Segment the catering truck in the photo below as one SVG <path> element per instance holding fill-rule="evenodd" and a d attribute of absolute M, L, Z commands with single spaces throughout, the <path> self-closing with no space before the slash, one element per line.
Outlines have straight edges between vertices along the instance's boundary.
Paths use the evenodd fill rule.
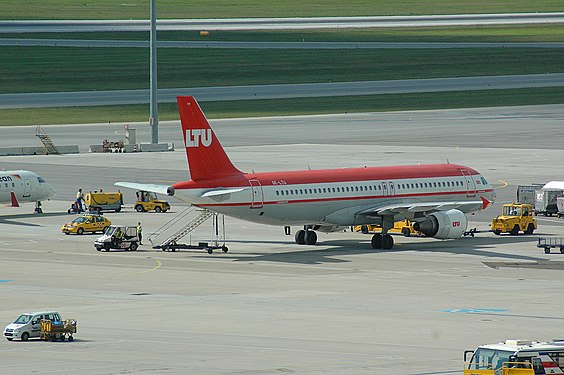
<path fill-rule="evenodd" d="M 504 340 L 506 341 L 496 344 L 481 345 L 474 350 L 465 351 L 464 356 L 465 366 L 463 375 L 531 375 L 564 374 L 564 340 L 556 340 L 548 342 L 540 342 L 528 340 Z"/>

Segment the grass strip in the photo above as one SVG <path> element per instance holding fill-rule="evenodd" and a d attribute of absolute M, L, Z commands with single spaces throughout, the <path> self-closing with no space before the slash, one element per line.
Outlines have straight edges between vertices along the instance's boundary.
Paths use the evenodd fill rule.
<path fill-rule="evenodd" d="M 162 18 L 228 18 L 251 17 L 301 17 L 326 16 L 406 15 L 445 14 L 543 12 L 558 12 L 564 10 L 564 5 L 561 0 L 512 0 L 498 1 L 476 0 L 472 1 L 454 0 L 429 1 L 407 0 L 393 2 L 381 0 L 358 0 L 346 2 L 339 0 L 311 0 L 307 1 L 295 0 L 247 0 L 243 1 L 221 0 L 194 1 L 176 0 L 158 0 L 157 5 L 157 17 Z M 150 1 L 99 0 L 86 2 L 73 0 L 2 0 L 2 18 L 6 20 L 11 19 L 147 19 L 149 14 Z"/>
<path fill-rule="evenodd" d="M 564 49 L 531 49 L 517 48 L 479 49 L 449 49 L 339 50 L 277 50 L 203 49 L 161 49 L 158 56 L 159 66 L 158 78 L 159 88 L 297 83 L 452 77 L 518 74 L 553 73 L 564 72 Z M 3 57 L 0 61 L 0 93 L 105 90 L 130 89 L 145 89 L 149 87 L 149 49 L 127 48 L 24 47 L 1 47 Z"/>
<path fill-rule="evenodd" d="M 225 118 L 319 114 L 415 110 L 507 106 L 523 105 L 560 104 L 564 103 L 564 86 L 553 88 L 535 88 L 504 90 L 463 91 L 443 93 L 428 93 L 311 98 L 209 102 L 199 103 L 208 118 Z M 54 108 L 12 109 L 0 110 L 0 126 L 23 125 L 39 125 L 85 123 L 100 123 L 148 121 L 149 113 L 149 105 L 121 105 L 113 106 Z M 159 120 L 175 120 L 179 119 L 176 103 L 159 104 Z"/>

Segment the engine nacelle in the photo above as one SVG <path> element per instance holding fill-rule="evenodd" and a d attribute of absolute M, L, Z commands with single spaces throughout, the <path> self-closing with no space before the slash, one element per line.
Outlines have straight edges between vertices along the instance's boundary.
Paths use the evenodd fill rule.
<path fill-rule="evenodd" d="M 453 239 L 460 238 L 467 229 L 468 221 L 465 214 L 459 210 L 455 209 L 452 209 L 444 212 L 436 212 L 429 215 L 425 220 L 416 222 L 412 225 L 414 229 L 421 232 L 427 236 L 442 239 Z"/>
<path fill-rule="evenodd" d="M 327 225 L 314 225 L 312 228 L 313 230 L 326 233 L 334 232 L 343 231 L 348 228 L 347 226 Z"/>

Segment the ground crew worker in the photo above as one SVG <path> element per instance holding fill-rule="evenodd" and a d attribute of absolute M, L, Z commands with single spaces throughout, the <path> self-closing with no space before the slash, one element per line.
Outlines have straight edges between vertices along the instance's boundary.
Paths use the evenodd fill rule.
<path fill-rule="evenodd" d="M 76 198 L 76 202 L 77 208 L 79 211 L 79 213 L 84 211 L 83 209 L 82 202 L 84 199 L 83 192 L 82 194 L 82 189 L 80 188 L 77 193 Z"/>
<path fill-rule="evenodd" d="M 138 222 L 137 229 L 137 233 L 139 240 L 139 244 L 142 245 L 142 227 L 140 222 Z"/>

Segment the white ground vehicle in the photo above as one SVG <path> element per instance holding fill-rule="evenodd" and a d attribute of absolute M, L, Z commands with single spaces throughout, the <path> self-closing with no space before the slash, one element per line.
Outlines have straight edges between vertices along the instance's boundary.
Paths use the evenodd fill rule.
<path fill-rule="evenodd" d="M 128 251 L 136 251 L 139 245 L 139 238 L 137 234 L 137 226 L 127 226 L 111 225 L 105 229 L 104 235 L 95 240 L 95 248 L 99 251 L 103 250 L 108 251 L 111 249 L 122 249 Z"/>
<path fill-rule="evenodd" d="M 538 342 L 527 340 L 506 340 L 505 342 L 494 344 L 483 345 L 472 351 L 466 351 L 464 356 L 465 362 L 464 375 L 495 375 L 499 374 L 508 375 L 534 375 L 557 374 L 564 374 L 564 340 L 557 340 L 549 342 Z M 467 363 L 467 358 L 468 354 L 472 354 L 471 358 Z"/>
<path fill-rule="evenodd" d="M 21 339 L 22 341 L 26 341 L 30 338 L 39 338 L 41 334 L 41 319 L 57 322 L 62 322 L 61 317 L 59 313 L 55 311 L 41 311 L 39 312 L 35 312 L 25 313 L 21 315 L 12 323 L 5 327 L 3 334 L 6 339 L 10 341 L 14 339 Z"/>

